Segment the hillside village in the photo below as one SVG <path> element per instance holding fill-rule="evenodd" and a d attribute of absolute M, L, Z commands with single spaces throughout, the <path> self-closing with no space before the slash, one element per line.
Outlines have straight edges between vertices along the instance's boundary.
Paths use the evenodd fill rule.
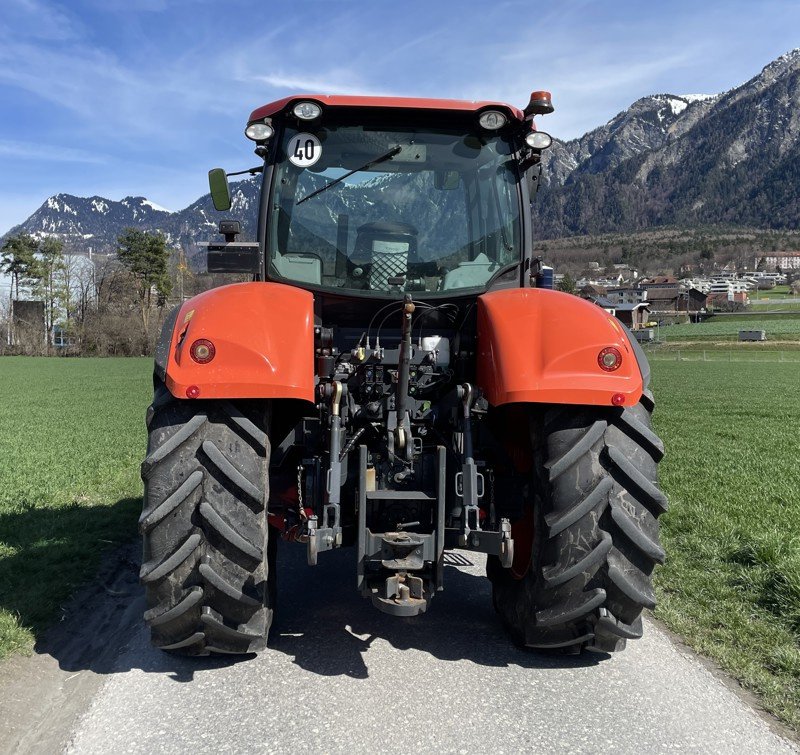
<path fill-rule="evenodd" d="M 607 310 L 634 331 L 645 329 L 653 320 L 663 325 L 681 322 L 698 322 L 701 318 L 714 312 L 743 312 L 763 292 L 773 291 L 779 286 L 786 286 L 790 294 L 800 296 L 800 251 L 774 253 L 757 258 L 753 270 L 736 270 L 725 266 L 709 275 L 691 276 L 686 274 L 679 278 L 673 275 L 640 276 L 639 271 L 626 264 L 614 264 L 613 271 L 607 269 L 600 274 L 600 263 L 590 261 L 587 272 L 575 281 L 566 273 L 555 273 L 556 287 L 585 298 Z"/>

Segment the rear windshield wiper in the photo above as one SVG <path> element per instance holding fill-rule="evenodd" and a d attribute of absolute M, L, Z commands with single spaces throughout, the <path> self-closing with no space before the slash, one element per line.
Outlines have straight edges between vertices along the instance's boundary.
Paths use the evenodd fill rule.
<path fill-rule="evenodd" d="M 403 149 L 399 144 L 389 151 L 346 173 L 307 195 L 297 202 L 298 205 L 325 191 L 335 185 L 339 183 L 355 173 L 365 170 L 374 165 L 390 159 L 399 153 Z"/>

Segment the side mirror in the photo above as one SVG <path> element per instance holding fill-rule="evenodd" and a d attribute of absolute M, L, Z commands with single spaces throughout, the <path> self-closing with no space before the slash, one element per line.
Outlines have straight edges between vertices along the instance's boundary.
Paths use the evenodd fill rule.
<path fill-rule="evenodd" d="M 214 168 L 209 171 L 208 175 L 210 191 L 213 204 L 216 210 L 221 211 L 228 211 L 231 207 L 231 197 L 226 172 L 221 168 Z"/>

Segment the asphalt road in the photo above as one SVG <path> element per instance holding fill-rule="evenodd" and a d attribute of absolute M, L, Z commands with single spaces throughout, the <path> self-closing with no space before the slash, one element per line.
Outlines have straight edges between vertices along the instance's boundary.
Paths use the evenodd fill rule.
<path fill-rule="evenodd" d="M 763 717 L 692 655 L 679 649 L 649 621 L 644 638 L 616 656 L 556 657 L 518 650 L 510 644 L 492 609 L 482 558 L 469 555 L 471 564 L 448 567 L 444 591 L 434 601 L 427 615 L 414 619 L 397 619 L 380 614 L 356 594 L 353 552 L 322 554 L 318 568 L 306 568 L 302 549 L 294 547 L 281 557 L 279 607 L 269 651 L 247 660 L 175 658 L 151 649 L 145 632 L 135 619 L 143 599 L 132 577 L 121 581 L 130 590 L 110 589 L 124 631 L 111 632 L 104 664 L 66 656 L 60 662 L 62 701 L 81 699 L 69 692 L 71 684 L 83 683 L 84 703 L 61 732 L 46 731 L 47 711 L 39 714 L 39 735 L 25 738 L 18 750 L 41 751 L 47 742 L 59 741 L 74 753 L 259 753 L 263 752 L 646 753 L 670 752 L 737 753 L 798 753 L 795 745 L 775 733 Z"/>

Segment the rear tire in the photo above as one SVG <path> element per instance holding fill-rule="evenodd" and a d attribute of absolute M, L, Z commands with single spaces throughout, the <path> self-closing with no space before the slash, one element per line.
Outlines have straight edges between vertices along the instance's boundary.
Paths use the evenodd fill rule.
<path fill-rule="evenodd" d="M 534 525 L 531 562 L 521 578 L 515 578 L 511 570 L 502 568 L 497 557 L 490 557 L 486 570 L 493 587 L 493 602 L 516 642 L 527 647 L 608 652 L 624 649 L 626 640 L 638 638 L 642 633 L 641 610 L 655 606 L 651 575 L 656 564 L 664 561 L 665 554 L 659 543 L 658 517 L 667 509 L 667 499 L 657 486 L 657 465 L 663 455 L 663 444 L 651 429 L 652 395 L 646 390 L 639 405 L 622 409 L 606 409 L 590 407 L 554 407 L 531 419 L 535 447 L 542 448 L 535 463 Z"/>
<path fill-rule="evenodd" d="M 268 542 L 267 512 L 269 451 L 269 407 L 265 402 L 191 401 L 174 399 L 164 385 L 157 380 L 153 404 L 148 411 L 148 453 L 141 470 L 145 486 L 144 508 L 139 524 L 143 539 L 143 563 L 139 577 L 145 586 L 148 610 L 144 614 L 155 647 L 182 655 L 237 654 L 254 652 L 265 648 L 272 617 L 274 592 L 275 542 Z"/>

